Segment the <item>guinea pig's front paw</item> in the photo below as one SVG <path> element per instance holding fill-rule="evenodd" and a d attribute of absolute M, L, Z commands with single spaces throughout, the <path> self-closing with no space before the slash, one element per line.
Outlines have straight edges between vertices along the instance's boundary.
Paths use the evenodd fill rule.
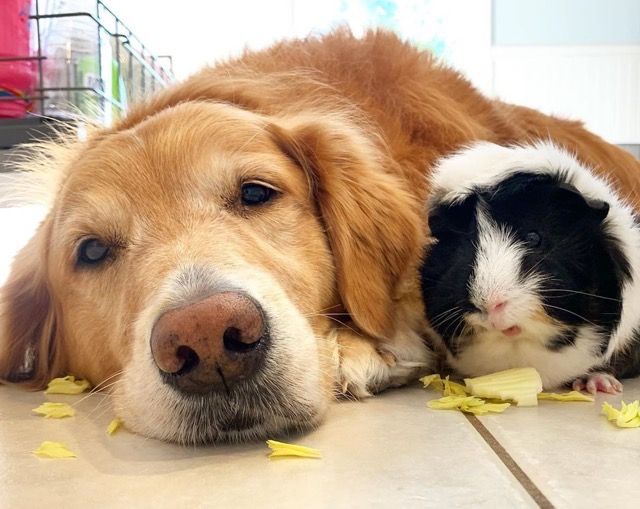
<path fill-rule="evenodd" d="M 422 353 L 415 354 L 416 358 L 406 359 L 399 359 L 395 353 L 376 347 L 375 340 L 359 335 L 352 331 L 341 330 L 337 338 L 339 353 L 339 375 L 338 390 L 341 396 L 352 396 L 359 399 L 368 397 L 389 387 L 401 386 L 416 378 L 426 365 L 422 358 Z"/>
<path fill-rule="evenodd" d="M 581 391 L 584 390 L 592 394 L 599 392 L 611 394 L 617 394 L 623 392 L 623 386 L 621 382 L 616 379 L 613 375 L 603 372 L 595 372 L 589 374 L 585 377 L 580 378 L 575 380 L 572 385 L 573 390 Z"/>

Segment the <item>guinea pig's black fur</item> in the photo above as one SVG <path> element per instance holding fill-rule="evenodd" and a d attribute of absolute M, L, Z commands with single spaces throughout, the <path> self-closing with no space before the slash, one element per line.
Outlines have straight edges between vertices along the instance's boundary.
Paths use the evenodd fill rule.
<path fill-rule="evenodd" d="M 616 197 L 610 187 L 566 153 L 549 144 L 509 148 L 480 144 L 443 161 L 433 176 L 433 198 L 429 204 L 429 228 L 434 242 L 427 247 L 421 271 L 421 282 L 427 317 L 446 351 L 449 363 L 464 375 L 474 376 L 514 367 L 533 366 L 540 372 L 545 386 L 550 387 L 580 379 L 592 372 L 605 370 L 619 377 L 640 374 L 639 323 L 621 325 L 622 320 L 634 319 L 629 309 L 623 317 L 623 302 L 639 297 L 633 264 L 640 237 L 630 209 Z"/>

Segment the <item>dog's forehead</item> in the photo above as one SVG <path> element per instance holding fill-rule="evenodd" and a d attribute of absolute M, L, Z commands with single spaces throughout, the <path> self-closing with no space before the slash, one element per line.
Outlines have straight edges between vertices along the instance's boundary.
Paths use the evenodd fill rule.
<path fill-rule="evenodd" d="M 169 190 L 177 192 L 183 187 L 191 192 L 203 184 L 203 179 L 207 180 L 206 185 L 215 186 L 236 177 L 242 169 L 263 167 L 267 170 L 282 166 L 282 161 L 287 159 L 278 149 L 265 127 L 267 123 L 265 119 L 257 115 L 226 104 L 197 102 L 182 104 L 157 113 L 133 127 L 123 131 L 109 132 L 92 141 L 70 170 L 65 185 L 68 195 L 90 194 L 92 190 L 103 193 L 108 189 L 116 189 L 127 195 L 134 191 L 165 193 Z"/>

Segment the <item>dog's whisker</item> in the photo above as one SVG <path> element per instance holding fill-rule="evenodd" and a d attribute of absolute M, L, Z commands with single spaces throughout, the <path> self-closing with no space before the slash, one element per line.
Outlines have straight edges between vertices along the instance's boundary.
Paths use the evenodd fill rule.
<path fill-rule="evenodd" d="M 100 382 L 95 386 L 85 395 L 81 399 L 74 403 L 75 406 L 81 403 L 86 399 L 97 393 L 99 393 L 114 384 L 104 385 L 109 381 L 123 374 L 125 370 L 120 370 L 106 378 Z"/>

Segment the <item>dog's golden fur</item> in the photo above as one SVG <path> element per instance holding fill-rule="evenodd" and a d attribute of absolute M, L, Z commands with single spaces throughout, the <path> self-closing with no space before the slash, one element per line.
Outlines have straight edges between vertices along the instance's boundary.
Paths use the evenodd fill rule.
<path fill-rule="evenodd" d="M 304 354 L 293 353 L 293 344 L 281 353 L 294 359 L 287 368 L 289 406 L 301 399 L 299 391 L 312 392 L 303 416 L 290 409 L 292 422 L 278 421 L 271 429 L 317 422 L 334 386 L 361 395 L 404 381 L 429 360 L 416 271 L 427 238 L 422 209 L 428 190 L 427 174 L 437 158 L 478 139 L 507 145 L 548 137 L 612 178 L 639 204 L 634 183 L 640 167 L 634 158 L 590 133 L 579 124 L 485 98 L 462 77 L 388 32 L 369 32 L 361 41 L 343 30 L 322 38 L 286 42 L 205 70 L 137 107 L 118 123 L 66 148 L 63 160 L 48 170 L 59 175 L 52 208 L 36 234 L 18 257 L 2 294 L 0 333 L 0 377 L 40 387 L 51 377 L 72 372 L 97 384 L 118 372 L 129 381 L 145 382 L 141 365 L 150 325 L 173 296 L 167 289 L 175 272 L 205 266 L 257 282 L 255 291 L 301 326 L 289 334 L 308 337 Z M 144 398 L 132 387 L 116 392 L 116 404 L 135 430 L 172 440 L 201 441 L 223 436 L 189 437 L 166 419 L 152 429 L 143 422 Z M 97 235 L 111 245 L 115 256 L 103 268 L 80 270 L 74 263 L 79 239 Z M 259 210 L 245 210 L 237 203 L 239 185 L 245 181 L 265 182 L 279 191 L 278 199 Z M 300 380 L 307 378 L 320 388 L 317 394 Z"/>

